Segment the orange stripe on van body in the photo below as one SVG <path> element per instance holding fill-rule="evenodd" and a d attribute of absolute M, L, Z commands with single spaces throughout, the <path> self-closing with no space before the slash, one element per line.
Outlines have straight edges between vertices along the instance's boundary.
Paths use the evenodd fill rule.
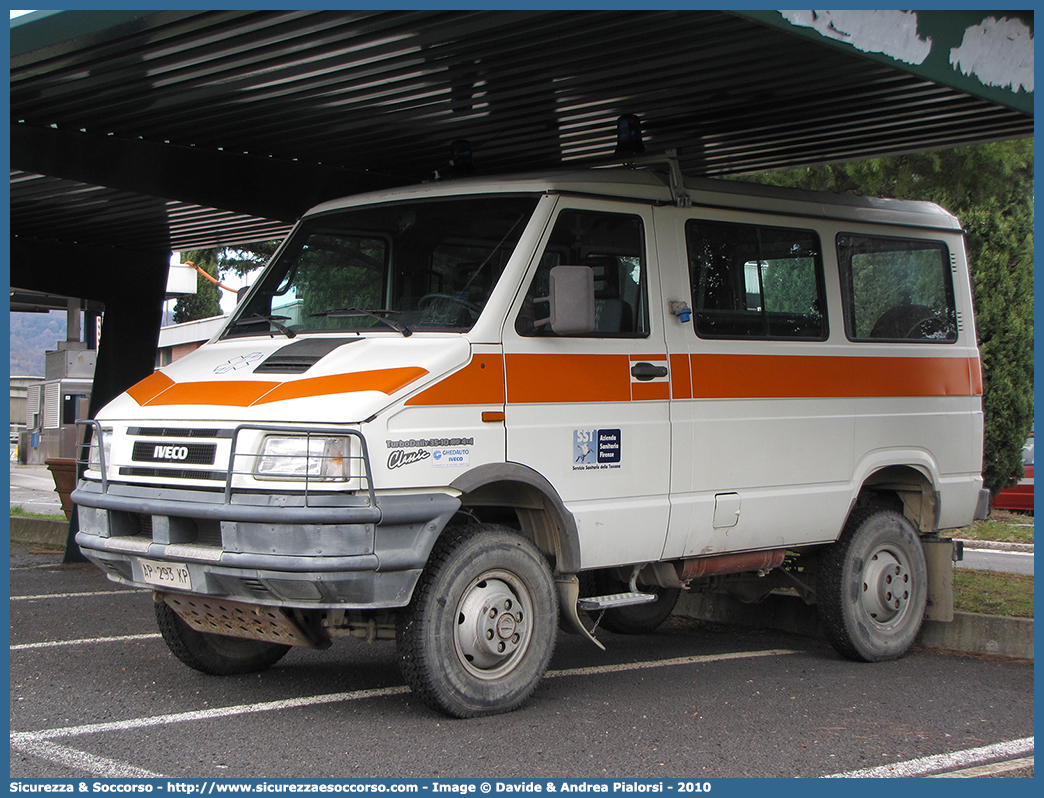
<path fill-rule="evenodd" d="M 983 374 L 981 360 L 978 358 L 969 358 L 968 362 L 973 395 L 983 395 Z"/>
<path fill-rule="evenodd" d="M 671 390 L 675 399 L 779 398 L 833 398 L 982 395 L 979 360 L 975 358 L 770 355 L 707 355 L 671 355 Z M 629 368 L 635 358 L 623 355 L 514 355 L 506 356 L 507 398 L 509 404 L 550 403 L 615 402 L 670 399 L 667 383 L 631 383 Z M 663 360 L 663 355 L 644 359 Z"/>
<path fill-rule="evenodd" d="M 279 384 L 274 382 L 246 381 L 208 381 L 177 383 L 144 404 L 148 406 L 191 405 L 215 405 L 237 407 L 246 407 L 253 404 Z"/>
<path fill-rule="evenodd" d="M 693 398 L 832 398 L 982 395 L 981 381 L 972 377 L 979 369 L 978 358 L 905 357 L 778 356 L 769 355 L 690 355 Z"/>
<path fill-rule="evenodd" d="M 670 355 L 670 381 L 673 399 L 692 399 L 691 369 L 690 358 L 686 355 Z"/>
<path fill-rule="evenodd" d="M 508 354 L 506 358 L 507 400 L 509 404 L 603 402 L 627 402 L 631 400 L 630 360 L 628 355 L 562 355 Z"/>
<path fill-rule="evenodd" d="M 157 370 L 125 391 L 132 399 L 140 405 L 144 405 L 152 399 L 175 384 L 173 380 Z"/>
<path fill-rule="evenodd" d="M 260 404 L 299 398 L 306 398 L 331 394 L 376 391 L 390 395 L 405 387 L 428 374 L 426 369 L 418 367 L 402 367 L 350 373 L 283 382 L 256 402 Z"/>
<path fill-rule="evenodd" d="M 699 398 L 831 398 L 982 395 L 981 365 L 978 358 L 797 356 L 793 355 L 670 355 L 670 382 L 632 382 L 629 366 L 641 360 L 664 361 L 664 355 L 639 358 L 627 355 L 559 355 L 513 354 L 477 356 L 465 367 L 406 401 L 415 406 L 498 404 L 618 402 Z M 177 383 L 158 371 L 128 389 L 127 394 L 141 406 L 193 405 L 249 406 L 299 398 L 375 390 L 390 395 L 429 373 L 418 366 L 308 378 L 284 382 L 238 380 Z"/>
<path fill-rule="evenodd" d="M 141 406 L 194 405 L 210 405 L 243 407 L 293 399 L 366 391 L 377 391 L 390 395 L 426 375 L 428 370 L 416 367 L 377 370 L 309 378 L 283 382 L 242 380 L 210 381 L 175 383 L 169 377 L 157 372 L 126 391 Z"/>
<path fill-rule="evenodd" d="M 406 401 L 405 405 L 412 406 L 494 404 L 503 405 L 505 401 L 504 372 L 504 360 L 502 355 L 478 355 L 462 369 L 450 375 Z"/>

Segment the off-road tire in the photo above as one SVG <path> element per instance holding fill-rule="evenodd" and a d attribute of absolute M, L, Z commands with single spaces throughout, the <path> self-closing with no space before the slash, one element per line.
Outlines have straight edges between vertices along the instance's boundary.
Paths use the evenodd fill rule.
<path fill-rule="evenodd" d="M 860 508 L 853 511 L 839 539 L 827 549 L 821 559 L 817 581 L 817 605 L 827 638 L 840 654 L 856 661 L 875 662 L 899 658 L 905 654 L 917 637 L 925 612 L 927 593 L 927 569 L 922 545 L 911 522 L 898 512 L 876 508 Z"/>
<path fill-rule="evenodd" d="M 544 675 L 554 649 L 558 626 L 558 607 L 554 580 L 546 559 L 531 541 L 508 528 L 487 523 L 448 528 L 436 543 L 407 609 L 399 614 L 397 625 L 397 654 L 404 679 L 426 706 L 455 717 L 463 718 L 507 712 L 518 708 L 529 698 Z"/>

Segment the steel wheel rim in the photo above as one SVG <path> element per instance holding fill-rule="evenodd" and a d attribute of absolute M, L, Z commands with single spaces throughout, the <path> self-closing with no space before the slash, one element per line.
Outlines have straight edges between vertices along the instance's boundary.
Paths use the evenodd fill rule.
<path fill-rule="evenodd" d="M 861 591 L 861 604 L 870 621 L 880 626 L 892 625 L 902 619 L 908 611 L 914 590 L 913 578 L 908 560 L 902 551 L 888 547 L 880 547 L 872 553 L 863 569 Z"/>
<path fill-rule="evenodd" d="M 512 573 L 502 570 L 489 570 L 470 582 L 458 603 L 455 621 L 454 642 L 456 653 L 463 667 L 475 677 L 486 680 L 498 679 L 511 672 L 521 662 L 532 638 L 533 609 L 530 594 L 524 583 Z"/>

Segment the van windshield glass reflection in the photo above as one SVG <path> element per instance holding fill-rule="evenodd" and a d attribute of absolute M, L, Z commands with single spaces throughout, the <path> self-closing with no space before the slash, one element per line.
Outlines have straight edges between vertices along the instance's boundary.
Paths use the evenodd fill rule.
<path fill-rule="evenodd" d="M 301 333 L 337 331 L 386 331 L 409 335 L 416 331 L 442 331 L 465 332 L 475 324 L 536 206 L 537 198 L 520 196 L 482 196 L 384 205 L 333 212 L 305 220 L 236 313 L 224 337 L 263 334 L 293 337 Z"/>

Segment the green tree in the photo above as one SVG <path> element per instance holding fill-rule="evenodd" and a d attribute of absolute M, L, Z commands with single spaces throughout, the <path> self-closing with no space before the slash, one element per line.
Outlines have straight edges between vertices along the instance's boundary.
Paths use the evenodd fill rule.
<path fill-rule="evenodd" d="M 816 190 L 935 202 L 954 213 L 965 227 L 984 377 L 985 445 L 983 473 L 986 486 L 995 492 L 1022 476 L 1021 452 L 1033 420 L 1033 178 L 1034 152 L 1032 139 L 1026 139 L 851 163 L 821 166 L 747 178 L 757 182 Z"/>
<path fill-rule="evenodd" d="M 182 253 L 182 262 L 190 261 L 219 282 L 229 273 L 244 276 L 263 267 L 278 246 L 279 241 L 266 241 L 219 248 L 193 251 Z M 220 303 L 222 289 L 202 275 L 197 273 L 197 293 L 179 298 L 175 304 L 173 319 L 175 323 L 179 323 L 222 315 Z"/>
<path fill-rule="evenodd" d="M 277 240 L 267 240 L 269 241 L 251 242 L 217 250 L 219 263 L 219 273 L 223 275 L 230 273 L 243 277 L 265 266 L 270 259 L 281 242 Z"/>
<path fill-rule="evenodd" d="M 220 289 L 214 283 L 197 273 L 196 293 L 180 297 L 175 304 L 173 315 L 174 323 L 180 323 L 221 315 L 220 300 Z M 189 261 L 216 279 L 218 274 L 218 265 L 217 250 L 198 250 L 182 254 L 182 263 Z"/>

